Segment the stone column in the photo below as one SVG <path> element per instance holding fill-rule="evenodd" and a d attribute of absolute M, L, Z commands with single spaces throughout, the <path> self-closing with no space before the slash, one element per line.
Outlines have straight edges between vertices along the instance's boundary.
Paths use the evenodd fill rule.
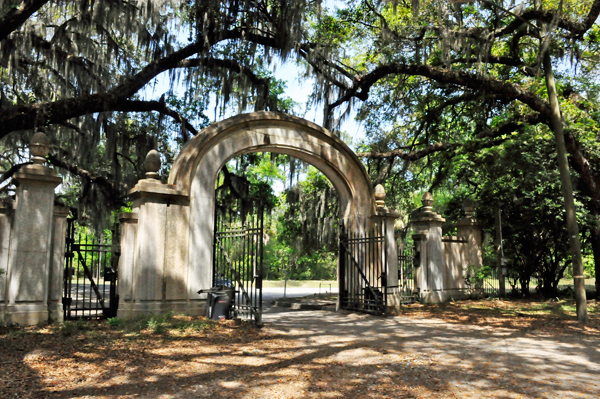
<path fill-rule="evenodd" d="M 469 273 L 482 267 L 482 231 L 481 226 L 477 220 L 471 216 L 474 208 L 473 200 L 467 199 L 463 202 L 463 206 L 465 213 L 465 217 L 456 223 L 457 231 L 457 236 L 467 240 L 465 255 L 465 273 Z"/>
<path fill-rule="evenodd" d="M 49 318 L 48 306 L 50 269 L 52 258 L 52 242 L 54 203 L 54 189 L 63 180 L 51 169 L 43 165 L 49 149 L 49 139 L 42 133 L 36 133 L 33 137 L 30 150 L 33 164 L 22 167 L 14 177 L 17 184 L 16 201 L 10 247 L 10 268 L 8 276 L 8 305 L 6 309 L 6 319 L 10 322 L 29 325 L 47 322 Z"/>
<path fill-rule="evenodd" d="M 118 269 L 119 280 L 118 289 L 118 293 L 122 308 L 124 303 L 131 303 L 133 296 L 133 275 L 134 271 L 138 215 L 136 211 L 132 213 L 122 213 L 119 218 L 120 224 L 120 253 Z"/>
<path fill-rule="evenodd" d="M 386 194 L 383 185 L 377 185 L 374 191 L 376 210 L 376 215 L 374 218 L 377 224 L 381 225 L 385 234 L 385 244 L 382 249 L 384 252 L 384 258 L 386 261 L 386 287 L 394 287 L 388 291 L 388 306 L 394 307 L 398 307 L 400 303 L 399 298 L 399 292 L 397 288 L 398 284 L 398 259 L 397 246 L 395 234 L 395 224 L 400 215 L 398 211 L 389 210 L 384 204 Z"/>
<path fill-rule="evenodd" d="M 445 301 L 449 295 L 444 291 L 445 271 L 444 254 L 442 240 L 442 225 L 445 220 L 438 214 L 432 211 L 433 198 L 431 193 L 427 192 L 423 195 L 422 202 L 422 208 L 413 213 L 411 221 L 414 233 L 416 248 L 417 252 L 420 252 L 420 258 L 418 266 L 415 271 L 416 277 L 416 288 L 419 288 L 422 302 L 435 303 Z"/>
<path fill-rule="evenodd" d="M 63 292 L 64 272 L 67 219 L 70 210 L 64 206 L 55 206 L 53 216 L 52 249 L 52 255 L 49 280 L 49 286 L 48 307 L 50 320 L 61 322 L 64 318 L 64 313 L 62 303 Z"/>
<path fill-rule="evenodd" d="M 12 216 L 13 210 L 12 201 L 0 201 L 0 320 L 4 319 L 5 308 L 7 303 L 7 280 L 9 265 L 9 256 L 11 232 Z"/>
<path fill-rule="evenodd" d="M 133 227 L 135 215 L 131 217 L 131 224 L 128 231 L 122 233 L 122 244 L 127 247 L 134 245 L 133 255 L 129 254 L 120 261 L 123 285 L 120 289 L 121 301 L 118 313 L 120 317 L 133 317 L 146 313 L 161 313 L 169 311 L 188 314 L 203 314 L 205 310 L 200 303 L 200 298 L 194 291 L 195 297 L 189 297 L 187 252 L 189 233 L 189 197 L 176 190 L 173 185 L 165 184 L 158 180 L 158 171 L 160 167 L 160 154 L 153 149 L 146 157 L 145 165 L 147 178 L 139 181 L 129 194 L 137 215 L 137 227 Z M 128 247 L 121 250 L 129 251 Z"/>

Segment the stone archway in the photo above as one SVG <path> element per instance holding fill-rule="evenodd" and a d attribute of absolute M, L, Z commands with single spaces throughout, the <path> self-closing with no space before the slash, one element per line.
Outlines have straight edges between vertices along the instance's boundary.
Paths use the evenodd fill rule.
<path fill-rule="evenodd" d="M 340 200 L 340 217 L 346 225 L 362 225 L 373 217 L 385 217 L 376 206 L 372 184 L 362 163 L 346 144 L 326 130 L 308 121 L 285 114 L 269 112 L 257 112 L 233 117 L 208 127 L 187 143 L 174 162 L 167 184 L 151 178 L 140 180 L 129 194 L 134 203 L 133 213 L 122 217 L 122 252 L 120 266 L 120 287 L 121 303 L 119 315 L 125 317 L 140 313 L 172 310 L 189 314 L 200 313 L 198 290 L 211 286 L 212 248 L 215 200 L 215 183 L 221 167 L 230 159 L 241 154 L 255 152 L 272 152 L 291 155 L 312 164 L 328 177 L 338 192 Z M 390 241 L 390 250 L 396 250 Z"/>

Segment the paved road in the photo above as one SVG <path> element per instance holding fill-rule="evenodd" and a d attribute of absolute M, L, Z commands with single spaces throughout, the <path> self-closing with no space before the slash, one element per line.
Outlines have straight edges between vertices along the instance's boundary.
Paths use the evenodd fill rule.
<path fill-rule="evenodd" d="M 284 288 L 280 288 L 265 287 L 263 290 L 263 304 L 267 305 L 271 302 L 277 299 L 284 297 Z M 285 294 L 286 297 L 298 297 L 311 295 L 319 293 L 319 288 L 301 288 L 293 287 L 295 288 L 287 287 Z M 329 285 L 321 288 L 321 293 L 324 293 L 329 290 Z M 333 293 L 337 294 L 338 290 L 337 288 L 331 288 Z"/>

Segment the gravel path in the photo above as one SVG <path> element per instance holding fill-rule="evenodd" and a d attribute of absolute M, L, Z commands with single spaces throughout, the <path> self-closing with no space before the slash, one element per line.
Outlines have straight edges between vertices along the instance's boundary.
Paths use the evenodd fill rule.
<path fill-rule="evenodd" d="M 466 318 L 457 311 L 445 310 L 440 318 L 414 314 L 382 318 L 356 313 L 320 311 L 291 311 L 270 307 L 264 314 L 265 327 L 260 329 L 244 324 L 237 326 L 231 321 L 216 324 L 213 329 L 186 333 L 175 330 L 161 334 L 146 333 L 134 335 L 111 329 L 105 322 L 65 337 L 50 328 L 17 330 L 0 337 L 0 398 L 263 398 L 267 399 L 338 398 L 600 398 L 600 334 L 596 324 L 589 327 L 574 326 L 567 321 L 565 329 L 528 328 L 529 322 L 516 327 L 522 317 L 501 319 L 499 324 L 492 324 L 494 319 L 477 318 L 471 310 Z"/>
<path fill-rule="evenodd" d="M 437 319 L 422 319 L 399 316 L 386 318 L 377 318 L 365 315 L 311 311 L 267 313 L 264 318 L 270 329 L 294 336 L 313 347 L 337 347 L 334 358 L 350 366 L 377 364 L 384 370 L 403 375 L 406 386 L 416 388 L 421 385 L 425 391 L 417 389 L 415 393 L 438 392 L 434 396 L 475 397 L 497 397 L 600 398 L 600 339 L 578 335 L 566 335 L 552 336 L 541 333 L 531 333 L 505 328 L 494 328 L 444 322 Z M 378 378 L 366 379 L 362 384 L 368 387 L 377 383 Z M 398 365 L 394 361 L 394 355 L 405 355 Z M 360 383 L 354 389 L 358 391 Z"/>

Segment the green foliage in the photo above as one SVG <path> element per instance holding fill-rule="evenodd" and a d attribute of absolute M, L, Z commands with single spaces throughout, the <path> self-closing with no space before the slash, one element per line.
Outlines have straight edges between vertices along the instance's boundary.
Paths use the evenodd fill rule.
<path fill-rule="evenodd" d="M 545 296 L 556 297 L 559 282 L 569 270 L 570 256 L 567 231 L 564 222 L 564 207 L 554 152 L 553 136 L 544 129 L 529 128 L 516 140 L 508 140 L 499 146 L 481 151 L 468 157 L 456 158 L 454 176 L 461 181 L 467 182 L 466 186 L 455 191 L 454 198 L 447 200 L 450 219 L 456 220 L 462 216 L 460 209 L 463 198 L 470 197 L 477 200 L 476 216 L 484 225 L 489 242 L 485 247 L 484 256 L 485 268 L 495 268 L 496 256 L 493 240 L 495 236 L 493 210 L 498 206 L 501 210 L 504 250 L 508 271 L 508 280 L 513 289 L 528 293 L 530 282 L 535 280 Z M 589 214 L 579 201 L 577 205 L 579 223 L 584 234 L 590 226 Z"/>
<path fill-rule="evenodd" d="M 109 318 L 107 322 L 111 329 L 132 334 L 148 333 L 158 335 L 176 333 L 191 333 L 204 331 L 215 327 L 215 322 L 211 320 L 202 318 L 199 319 L 181 315 L 176 315 L 172 312 L 168 312 L 161 315 L 146 314 L 133 319 Z"/>
<path fill-rule="evenodd" d="M 64 336 L 71 336 L 80 333 L 84 331 L 88 331 L 91 327 L 89 321 L 79 319 L 74 321 L 68 320 L 65 321 L 60 324 L 58 329 L 60 334 Z"/>

